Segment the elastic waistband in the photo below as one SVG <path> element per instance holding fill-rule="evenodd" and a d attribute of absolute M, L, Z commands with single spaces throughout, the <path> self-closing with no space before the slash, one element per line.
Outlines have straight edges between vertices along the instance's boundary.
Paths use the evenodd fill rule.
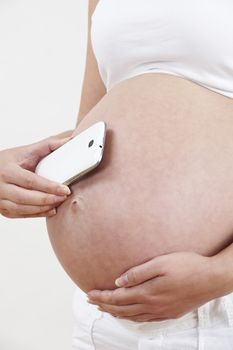
<path fill-rule="evenodd" d="M 219 325 L 227 327 L 233 327 L 233 293 L 231 293 L 227 295 L 210 301 L 199 308 L 197 309 L 198 315 L 198 320 L 199 328 L 209 328 L 218 327 Z"/>
<path fill-rule="evenodd" d="M 112 323 L 112 326 L 120 326 L 131 331 L 143 334 L 144 335 L 150 335 L 155 333 L 163 332 L 167 333 L 180 330 L 184 331 L 185 330 L 195 328 L 203 328 L 218 327 L 219 325 L 229 327 L 233 327 L 233 293 L 230 294 L 223 297 L 212 300 L 193 311 L 188 313 L 181 317 L 176 319 L 171 319 L 163 321 L 143 322 L 137 322 L 116 318 L 109 314 L 98 310 L 97 306 L 88 303 L 86 293 L 79 289 L 77 289 L 74 298 L 74 303 L 79 304 L 79 310 L 82 309 L 83 314 L 88 314 L 94 318 L 103 318 Z"/>
<path fill-rule="evenodd" d="M 87 294 L 78 288 L 77 288 L 76 292 L 74 296 L 74 303 L 77 306 L 72 308 L 75 310 L 77 308 L 83 312 L 81 313 L 92 314 L 92 317 L 103 318 L 115 324 L 116 325 L 120 325 L 126 329 L 127 328 L 132 331 L 141 332 L 145 335 L 146 334 L 150 334 L 156 330 L 183 329 L 181 330 L 187 329 L 194 328 L 198 326 L 198 314 L 197 309 L 177 319 L 172 319 L 163 321 L 141 322 L 136 322 L 128 320 L 120 319 L 114 317 L 106 312 L 102 312 L 98 310 L 97 306 L 87 303 Z"/>
<path fill-rule="evenodd" d="M 136 331 L 137 333 L 141 333 L 144 335 L 152 335 L 152 334 L 166 331 L 166 333 L 169 333 L 170 331 L 185 330 L 194 328 L 198 327 L 198 315 L 197 310 L 194 311 L 189 313 L 177 319 L 172 319 L 163 321 L 141 322 L 137 322 L 121 319 L 117 319 L 116 317 L 116 322 L 118 322 L 125 328 L 127 328 L 132 331 Z"/>

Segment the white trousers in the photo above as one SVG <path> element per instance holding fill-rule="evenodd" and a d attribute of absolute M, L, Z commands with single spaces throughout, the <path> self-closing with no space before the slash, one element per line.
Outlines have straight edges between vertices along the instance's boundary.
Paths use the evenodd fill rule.
<path fill-rule="evenodd" d="M 223 297 L 211 301 L 180 318 L 159 322 L 137 322 L 116 318 L 107 313 L 99 311 L 96 306 L 88 303 L 86 294 L 77 288 L 73 301 L 73 311 L 75 323 L 73 332 L 72 347 L 73 350 L 173 350 L 233 350 L 233 293 Z"/>

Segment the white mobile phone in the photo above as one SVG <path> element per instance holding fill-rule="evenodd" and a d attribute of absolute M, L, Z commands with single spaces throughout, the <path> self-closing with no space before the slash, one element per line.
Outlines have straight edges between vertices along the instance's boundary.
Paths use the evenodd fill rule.
<path fill-rule="evenodd" d="M 82 176 L 96 167 L 100 163 L 103 156 L 106 132 L 106 122 L 100 121 L 88 128 L 42 159 L 37 165 L 35 172 L 39 175 L 51 180 L 67 185 L 70 185 Z"/>

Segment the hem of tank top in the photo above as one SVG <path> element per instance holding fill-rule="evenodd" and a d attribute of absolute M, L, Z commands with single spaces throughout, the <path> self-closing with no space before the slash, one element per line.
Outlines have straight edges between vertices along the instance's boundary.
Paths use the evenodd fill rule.
<path fill-rule="evenodd" d="M 184 76 L 170 71 L 164 70 L 159 70 L 155 68 L 154 67 L 154 71 L 153 69 L 140 71 L 135 72 L 126 76 L 122 79 L 117 81 L 112 85 L 107 85 L 106 90 L 107 88 L 107 92 L 108 92 L 114 87 L 118 84 L 122 82 L 135 77 L 141 75 L 148 73 L 152 73 L 151 74 L 155 73 L 159 74 L 160 73 L 165 74 L 178 76 L 184 78 L 186 77 Z"/>
<path fill-rule="evenodd" d="M 223 93 L 222 91 L 216 88 L 212 87 L 209 86 L 201 82 L 196 81 L 181 74 L 166 70 L 159 70 L 156 68 L 150 68 L 149 70 L 141 71 L 127 75 L 124 79 L 118 81 L 109 87 L 106 88 L 108 92 L 119 83 L 137 76 L 149 73 L 161 74 L 165 74 L 177 76 L 189 81 L 190 81 L 207 89 L 208 90 L 212 91 L 221 95 L 228 98 L 233 99 L 233 92 L 227 92 Z"/>

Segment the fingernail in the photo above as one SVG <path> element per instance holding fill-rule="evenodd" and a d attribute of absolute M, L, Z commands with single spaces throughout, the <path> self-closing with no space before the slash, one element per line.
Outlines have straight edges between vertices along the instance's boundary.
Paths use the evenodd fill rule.
<path fill-rule="evenodd" d="M 56 213 L 56 209 L 54 209 L 50 210 L 49 212 L 47 212 L 46 216 L 49 217 L 54 216 Z"/>
<path fill-rule="evenodd" d="M 68 196 L 59 196 L 54 199 L 54 203 L 58 203 L 65 200 L 67 197 Z"/>
<path fill-rule="evenodd" d="M 70 187 L 68 187 L 64 185 L 63 185 L 59 187 L 58 188 L 58 193 L 60 194 L 64 194 L 68 195 L 72 193 L 71 192 L 69 188 Z"/>
<path fill-rule="evenodd" d="M 120 276 L 119 278 L 115 280 L 115 285 L 118 287 L 122 287 L 128 284 L 129 280 L 128 282 L 128 278 L 127 274 Z"/>
<path fill-rule="evenodd" d="M 89 299 L 96 299 L 94 298 L 98 297 L 99 293 L 96 291 L 92 291 L 88 293 L 88 297 L 90 302 L 91 300 Z"/>

